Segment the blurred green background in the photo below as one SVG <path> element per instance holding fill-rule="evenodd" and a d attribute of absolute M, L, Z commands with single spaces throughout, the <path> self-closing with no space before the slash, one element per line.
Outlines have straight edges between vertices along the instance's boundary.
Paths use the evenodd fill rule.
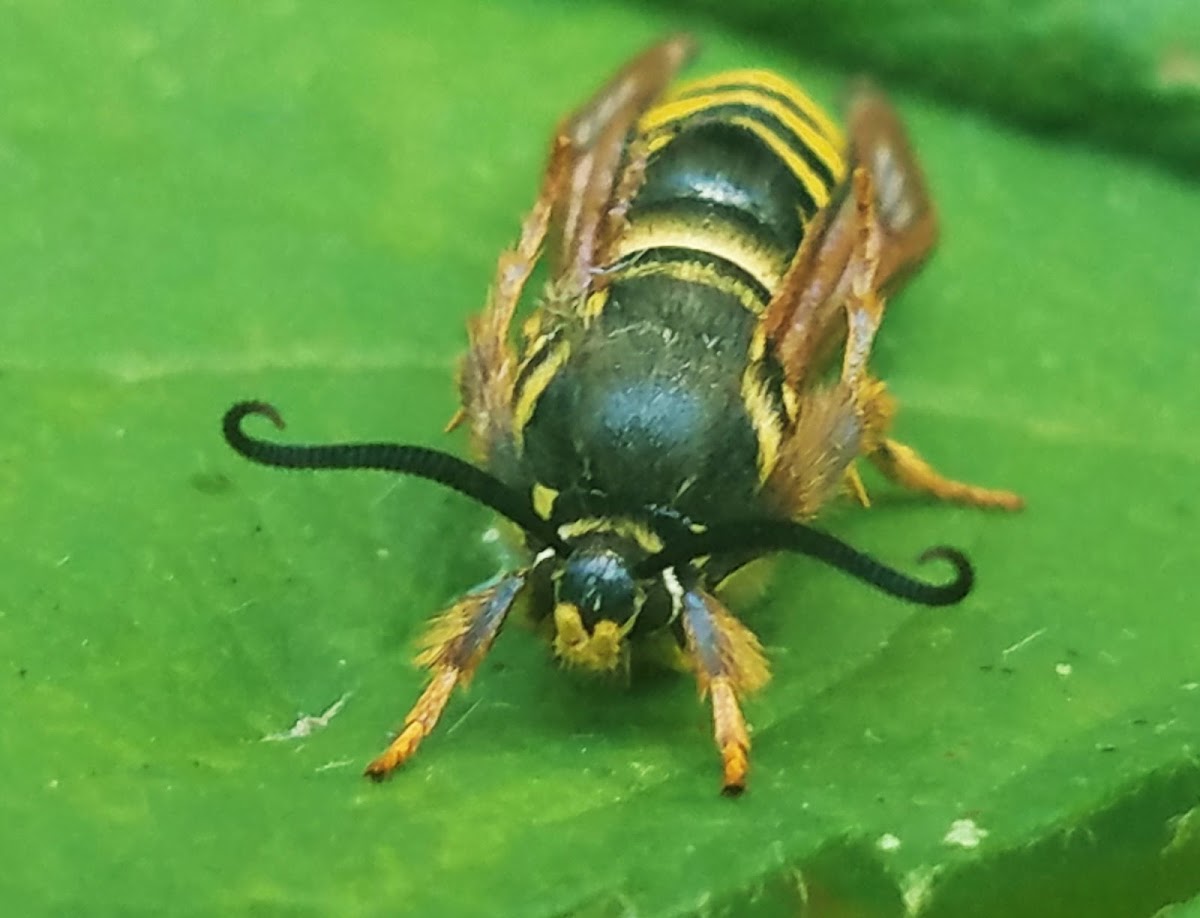
<path fill-rule="evenodd" d="M 14 914 L 240 913 L 605 915 L 1147 915 L 1200 895 L 1200 617 L 1196 616 L 1200 357 L 1200 84 L 1195 3 L 747 4 L 735 20 L 716 3 L 485 3 L 147 2 L 97 6 L 12 0 L 0 4 L 0 689 L 0 898 Z M 707 715 L 689 680 L 668 675 L 616 691 L 565 676 L 531 636 L 511 628 L 413 765 L 381 787 L 357 776 L 421 688 L 410 645 L 428 615 L 502 564 L 481 511 L 424 483 L 373 476 L 289 476 L 242 463 L 219 440 L 220 413 L 242 396 L 270 397 L 301 439 L 390 439 L 462 447 L 438 432 L 455 407 L 451 371 L 498 254 L 532 199 L 551 125 L 637 48 L 681 26 L 698 32 L 706 50 L 691 72 L 766 65 L 798 80 L 832 107 L 849 76 L 873 71 L 908 120 L 942 213 L 943 241 L 932 263 L 890 309 L 875 361 L 903 402 L 898 432 L 955 475 L 1021 490 L 1030 506 L 1020 517 L 985 514 L 915 500 L 871 479 L 875 509 L 834 508 L 824 522 L 842 537 L 902 566 L 929 543 L 961 544 L 980 570 L 977 592 L 952 610 L 911 609 L 799 559 L 781 562 L 767 597 L 744 616 L 770 649 L 776 680 L 746 708 L 756 730 L 752 792 L 734 803 L 718 797 Z M 310 735 L 284 739 L 300 716 L 327 713 Z"/>

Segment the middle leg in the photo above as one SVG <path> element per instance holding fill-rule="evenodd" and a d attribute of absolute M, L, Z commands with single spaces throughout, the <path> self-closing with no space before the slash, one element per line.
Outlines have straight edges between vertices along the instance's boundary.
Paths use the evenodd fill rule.
<path fill-rule="evenodd" d="M 750 739 L 738 698 L 761 688 L 771 676 L 758 639 L 713 596 L 695 588 L 684 595 L 682 619 L 688 655 L 693 666 L 702 696 L 706 694 L 711 698 L 715 741 L 722 758 L 722 794 L 736 796 L 745 790 L 749 764 Z"/>

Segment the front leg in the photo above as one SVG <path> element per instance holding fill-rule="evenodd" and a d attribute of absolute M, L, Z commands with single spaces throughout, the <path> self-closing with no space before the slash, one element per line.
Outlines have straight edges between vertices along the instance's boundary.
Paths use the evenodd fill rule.
<path fill-rule="evenodd" d="M 381 780 L 412 757 L 421 743 L 435 728 L 456 685 L 467 685 L 479 664 L 489 650 L 507 615 L 526 582 L 527 572 L 517 572 L 503 578 L 493 585 L 465 596 L 432 622 L 422 641 L 424 649 L 417 659 L 418 665 L 430 668 L 433 674 L 426 688 L 406 717 L 399 733 L 386 749 L 369 764 L 364 773 L 375 780 Z"/>
<path fill-rule="evenodd" d="M 750 740 L 738 698 L 761 688 L 771 676 L 758 639 L 711 594 L 695 589 L 684 594 L 682 616 L 687 655 L 694 669 L 701 694 L 711 696 L 715 741 L 722 758 L 722 794 L 736 796 L 745 790 L 749 764 Z"/>

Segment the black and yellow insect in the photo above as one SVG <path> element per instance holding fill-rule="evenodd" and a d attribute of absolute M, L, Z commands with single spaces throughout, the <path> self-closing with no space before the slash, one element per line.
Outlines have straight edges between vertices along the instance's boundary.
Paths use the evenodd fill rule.
<path fill-rule="evenodd" d="M 419 660 L 432 677 L 392 743 L 366 770 L 378 779 L 408 760 L 435 726 L 455 686 L 470 679 L 519 596 L 551 637 L 555 654 L 566 664 L 602 671 L 619 669 L 646 642 L 668 640 L 710 697 L 725 793 L 745 789 L 750 742 L 738 700 L 769 680 L 759 640 L 716 597 L 724 579 L 762 554 L 787 551 L 816 557 L 897 597 L 931 606 L 958 602 L 972 587 L 972 569 L 962 553 L 939 546 L 924 553 L 953 562 L 957 577 L 947 584 L 928 584 L 892 570 L 806 523 L 843 489 L 867 502 L 854 462 L 863 456 L 901 486 L 981 507 L 1017 508 L 1018 496 L 948 480 L 887 433 L 896 407 L 867 362 L 887 294 L 929 253 L 937 221 L 899 120 L 878 94 L 860 91 L 850 110 L 848 139 L 801 90 L 768 71 L 734 71 L 666 89 L 692 51 L 689 39 L 675 36 L 637 56 L 556 131 L 540 191 L 514 248 L 501 254 L 486 307 L 469 325 L 469 348 L 458 376 L 462 406 L 455 420 L 468 424 L 479 468 L 440 451 L 394 444 L 285 445 L 253 438 L 241 429 L 247 415 L 261 414 L 283 427 L 278 411 L 264 402 L 239 402 L 224 416 L 224 437 L 239 454 L 266 465 L 311 469 L 380 469 L 431 479 L 474 498 L 519 526 L 529 553 L 529 564 L 464 597 L 432 622 Z M 519 298 L 545 244 L 550 251 L 552 279 L 515 343 L 511 328 Z"/>

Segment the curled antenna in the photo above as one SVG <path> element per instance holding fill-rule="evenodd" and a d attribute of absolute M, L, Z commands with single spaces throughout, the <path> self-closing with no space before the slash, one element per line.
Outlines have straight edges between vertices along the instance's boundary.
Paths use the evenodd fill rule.
<path fill-rule="evenodd" d="M 409 475 L 433 481 L 458 492 L 495 511 L 559 553 L 570 552 L 551 524 L 537 515 L 527 498 L 492 475 L 448 453 L 419 446 L 387 443 L 349 443 L 318 445 L 294 445 L 277 443 L 250 436 L 242 429 L 242 421 L 251 414 L 268 418 L 280 430 L 286 425 L 275 406 L 262 401 L 245 401 L 234 404 L 225 412 L 222 424 L 224 438 L 231 448 L 253 462 L 278 468 L 316 470 L 377 470 Z"/>
<path fill-rule="evenodd" d="M 735 522 L 675 538 L 661 551 L 642 560 L 634 570 L 635 577 L 644 578 L 704 556 L 735 552 L 752 554 L 785 551 L 794 552 L 818 559 L 892 596 L 923 605 L 940 606 L 957 603 L 971 591 L 975 574 L 967 557 L 957 549 L 945 546 L 930 547 L 919 556 L 918 561 L 923 563 L 934 558 L 943 558 L 955 565 L 956 577 L 950 582 L 939 584 L 918 580 L 890 567 L 828 534 L 797 522 L 774 520 Z"/>

